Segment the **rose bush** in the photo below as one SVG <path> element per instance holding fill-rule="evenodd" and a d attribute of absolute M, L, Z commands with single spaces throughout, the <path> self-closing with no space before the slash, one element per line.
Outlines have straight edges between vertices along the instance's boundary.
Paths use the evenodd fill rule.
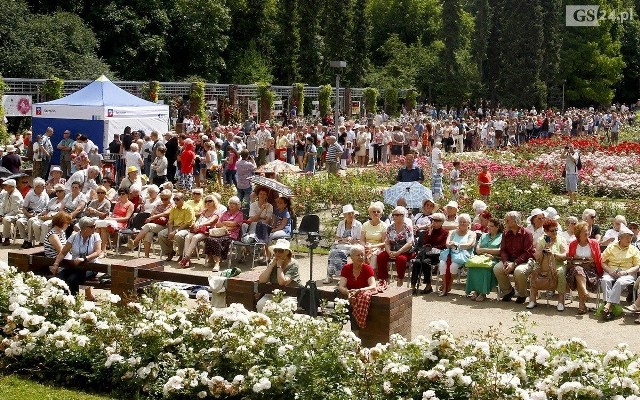
<path fill-rule="evenodd" d="M 445 321 L 431 322 L 428 335 L 409 340 L 395 335 L 389 343 L 364 349 L 356 335 L 343 329 L 346 304 L 338 299 L 334 317 L 313 318 L 295 313 L 296 303 L 277 292 L 262 314 L 248 311 L 237 305 L 222 309 L 212 308 L 203 292 L 197 295 L 196 306 L 186 307 L 184 296 L 176 291 L 154 288 L 136 301 L 120 306 L 120 297 L 112 295 L 98 303 L 84 302 L 67 294 L 65 282 L 17 272 L 14 268 L 0 268 L 0 318 L 2 325 L 0 348 L 0 367 L 7 372 L 16 372 L 69 386 L 91 387 L 99 391 L 112 392 L 119 398 L 178 399 L 211 398 L 248 399 L 298 398 L 303 399 L 551 399 L 637 399 L 640 394 L 640 368 L 638 356 L 622 344 L 605 353 L 591 349 L 580 339 L 558 340 L 548 336 L 541 340 L 529 333 L 528 313 L 518 313 L 512 334 L 506 335 L 496 330 L 461 338 L 453 337 Z"/>

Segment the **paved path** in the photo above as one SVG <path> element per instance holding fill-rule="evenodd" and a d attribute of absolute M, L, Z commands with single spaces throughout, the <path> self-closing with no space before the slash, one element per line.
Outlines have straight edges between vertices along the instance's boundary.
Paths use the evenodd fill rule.
<path fill-rule="evenodd" d="M 462 286 L 454 283 L 454 289 L 449 296 L 440 298 L 435 294 L 414 297 L 412 331 L 413 337 L 426 333 L 430 321 L 443 319 L 448 322 L 455 335 L 466 335 L 478 330 L 487 330 L 490 326 L 498 327 L 506 333 L 513 325 L 512 319 L 515 311 L 525 311 L 524 304 L 506 303 L 496 300 L 496 294 L 492 293 L 488 299 L 481 303 L 465 298 Z M 603 323 L 591 314 L 577 316 L 577 299 L 561 313 L 556 311 L 555 301 L 551 301 L 549 307 L 544 300 L 532 313 L 531 320 L 537 324 L 533 331 L 542 337 L 546 332 L 563 339 L 577 336 L 586 340 L 589 346 L 601 350 L 608 350 L 621 341 L 628 343 L 634 351 L 640 352 L 640 325 L 635 325 L 631 316 Z M 313 276 L 318 282 L 319 286 L 325 286 L 320 282 L 326 275 L 327 255 L 313 255 Z M 309 280 L 310 262 L 308 254 L 299 254 L 295 256 L 299 261 L 302 281 Z M 202 259 L 194 261 L 194 267 L 179 272 L 207 275 L 209 272 Z M 18 248 L 18 244 L 0 248 L 0 259 L 6 262 L 8 248 Z M 138 253 L 126 253 L 120 257 L 126 259 L 134 258 Z M 244 270 L 250 270 L 251 265 L 249 263 L 236 265 Z M 166 268 L 170 270 L 177 266 L 176 262 L 165 263 Z M 255 270 L 263 269 L 265 265 L 256 265 Z M 104 263 L 113 257 L 110 252 L 109 258 L 105 258 Z"/>

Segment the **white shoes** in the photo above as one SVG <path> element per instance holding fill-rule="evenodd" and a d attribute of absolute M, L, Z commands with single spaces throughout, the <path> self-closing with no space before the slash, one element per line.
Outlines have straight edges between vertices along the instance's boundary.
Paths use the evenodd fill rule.
<path fill-rule="evenodd" d="M 565 308 L 564 304 L 560 303 L 558 303 L 557 305 L 557 309 L 560 313 L 561 312 L 565 310 Z"/>
<path fill-rule="evenodd" d="M 534 301 L 530 301 L 526 307 L 528 309 L 532 309 L 536 307 L 537 307 L 537 303 Z"/>

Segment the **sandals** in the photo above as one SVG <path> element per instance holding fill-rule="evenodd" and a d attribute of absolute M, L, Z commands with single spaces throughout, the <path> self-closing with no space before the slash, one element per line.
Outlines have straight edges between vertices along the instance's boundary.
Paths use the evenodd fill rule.
<path fill-rule="evenodd" d="M 476 302 L 483 302 L 485 299 L 486 298 L 484 294 L 479 294 L 475 299 Z"/>

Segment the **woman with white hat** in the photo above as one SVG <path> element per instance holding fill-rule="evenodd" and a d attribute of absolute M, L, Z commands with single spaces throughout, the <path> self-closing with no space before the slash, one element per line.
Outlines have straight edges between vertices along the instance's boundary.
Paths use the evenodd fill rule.
<path fill-rule="evenodd" d="M 530 216 L 527 220 L 528 225 L 526 229 L 532 233 L 533 237 L 534 243 L 538 243 L 539 239 L 543 237 L 544 233 L 543 224 L 547 216 L 546 212 L 539 208 L 536 208 L 531 211 Z"/>
<path fill-rule="evenodd" d="M 342 213 L 343 219 L 338 223 L 335 241 L 330 250 L 328 260 L 327 277 L 323 282 L 327 284 L 331 283 L 333 276 L 339 275 L 342 268 L 347 262 L 348 257 L 351 246 L 360 242 L 362 223 L 354 218 L 359 214 L 350 203 L 342 207 Z"/>
<path fill-rule="evenodd" d="M 458 228 L 458 216 L 459 206 L 457 201 L 452 200 L 447 203 L 445 207 L 445 214 L 446 218 L 442 228 L 449 231 L 454 230 Z"/>
<path fill-rule="evenodd" d="M 285 239 L 278 239 L 275 244 L 269 247 L 269 251 L 271 255 L 271 260 L 264 271 L 260 275 L 258 279 L 260 283 L 270 283 L 275 285 L 296 287 L 301 285 L 298 262 L 293 258 L 293 254 L 290 248 L 290 242 Z M 260 312 L 266 301 L 273 297 L 270 295 L 264 295 L 258 302 L 257 308 Z"/>
<path fill-rule="evenodd" d="M 63 172 L 61 168 L 57 166 L 53 166 L 50 170 L 50 177 L 46 184 L 46 190 L 49 196 L 52 197 L 55 195 L 55 191 L 54 187 L 58 184 L 66 184 L 66 179 L 62 177 Z"/>

